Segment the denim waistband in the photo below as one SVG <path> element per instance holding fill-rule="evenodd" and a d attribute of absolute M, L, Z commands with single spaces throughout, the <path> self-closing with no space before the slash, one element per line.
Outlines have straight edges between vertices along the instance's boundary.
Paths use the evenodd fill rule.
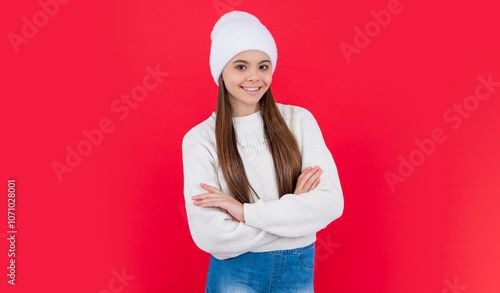
<path fill-rule="evenodd" d="M 285 250 L 281 250 L 269 251 L 266 253 L 279 254 L 288 254 L 299 253 L 303 252 L 303 251 L 311 248 L 314 247 L 315 243 L 315 242 L 312 243 L 306 246 L 298 248 Z"/>

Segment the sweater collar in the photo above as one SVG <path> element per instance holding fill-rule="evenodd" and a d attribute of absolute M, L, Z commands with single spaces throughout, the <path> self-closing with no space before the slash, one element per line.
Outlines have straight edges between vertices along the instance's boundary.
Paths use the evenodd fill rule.
<path fill-rule="evenodd" d="M 237 117 L 232 117 L 233 126 L 234 128 L 238 145 L 244 148 L 251 148 L 251 146 L 261 145 L 261 144 L 265 143 L 265 138 L 263 125 L 264 125 L 263 119 L 261 115 L 261 110 L 249 115 Z M 214 112 L 211 114 L 215 122 L 216 113 Z"/>
<path fill-rule="evenodd" d="M 261 111 L 260 110 L 256 112 L 245 116 L 236 117 L 232 117 L 232 121 L 235 131 L 238 131 L 239 129 L 256 128 L 262 128 L 264 123 L 263 124 L 263 119 L 261 115 Z M 216 115 L 216 111 L 212 112 L 212 116 L 215 120 Z"/>
<path fill-rule="evenodd" d="M 263 125 L 263 119 L 261 115 L 261 111 L 260 110 L 256 112 L 255 113 L 244 116 L 236 117 L 232 117 L 233 126 L 236 130 L 241 128 L 256 127 L 261 128 Z"/>

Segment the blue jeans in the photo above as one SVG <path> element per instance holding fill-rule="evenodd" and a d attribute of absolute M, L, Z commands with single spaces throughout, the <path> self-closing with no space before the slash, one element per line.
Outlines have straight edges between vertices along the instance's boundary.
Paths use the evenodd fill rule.
<path fill-rule="evenodd" d="M 248 252 L 235 257 L 223 260 L 219 260 L 211 255 L 207 277 L 205 293 L 262 293 L 279 292 L 294 293 L 303 292 L 305 293 L 314 292 L 313 280 L 314 276 L 315 246 L 314 242 L 307 246 L 295 249 L 264 252 Z"/>

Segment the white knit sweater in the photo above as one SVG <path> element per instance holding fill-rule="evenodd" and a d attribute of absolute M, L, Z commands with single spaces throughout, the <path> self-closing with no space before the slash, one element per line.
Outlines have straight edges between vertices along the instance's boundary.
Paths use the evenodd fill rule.
<path fill-rule="evenodd" d="M 302 157 L 302 171 L 308 167 L 319 166 L 323 172 L 320 176 L 320 184 L 312 191 L 297 195 L 288 193 L 279 199 L 272 156 L 267 147 L 267 141 L 264 136 L 263 121 L 260 111 L 246 116 L 232 118 L 238 144 L 238 151 L 244 164 L 249 182 L 261 199 L 254 196 L 254 204 L 244 203 L 245 223 L 233 220 L 225 210 L 215 207 L 201 207 L 193 204 L 192 196 L 209 192 L 200 186 L 200 182 L 212 186 L 230 195 L 227 185 L 218 164 L 218 160 L 215 135 L 215 111 L 209 118 L 192 128 L 183 138 L 182 147 L 184 182 L 184 196 L 189 227 L 194 242 L 200 249 L 211 254 L 218 259 L 232 258 L 249 251 L 258 252 L 299 248 L 310 244 L 316 240 L 316 233 L 343 214 L 344 201 L 336 166 L 332 156 L 325 143 L 320 129 L 313 115 L 303 107 L 276 103 L 285 121 L 297 140 Z"/>

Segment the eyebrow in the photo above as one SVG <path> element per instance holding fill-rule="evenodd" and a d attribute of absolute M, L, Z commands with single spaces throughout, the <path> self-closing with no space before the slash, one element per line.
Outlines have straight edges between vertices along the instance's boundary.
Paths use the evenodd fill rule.
<path fill-rule="evenodd" d="M 233 62 L 233 64 L 239 62 L 246 64 L 250 64 L 246 61 L 244 60 L 237 60 Z M 257 64 L 261 64 L 265 62 L 269 62 L 269 63 L 271 62 L 267 59 L 261 61 Z"/>

